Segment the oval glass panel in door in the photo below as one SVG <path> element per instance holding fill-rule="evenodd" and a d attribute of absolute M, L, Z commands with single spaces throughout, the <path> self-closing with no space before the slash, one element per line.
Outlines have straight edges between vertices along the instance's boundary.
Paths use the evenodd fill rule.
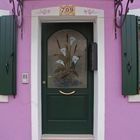
<path fill-rule="evenodd" d="M 67 29 L 59 31 L 58 31 L 49 37 L 48 42 L 48 88 L 87 88 L 87 39 L 80 33 L 76 31 L 72 30 L 65 30 Z"/>

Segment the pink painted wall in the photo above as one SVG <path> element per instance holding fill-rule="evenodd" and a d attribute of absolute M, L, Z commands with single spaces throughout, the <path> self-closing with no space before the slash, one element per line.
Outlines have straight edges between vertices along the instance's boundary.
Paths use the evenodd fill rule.
<path fill-rule="evenodd" d="M 105 132 L 105 136 L 106 140 L 139 140 L 140 138 L 140 132 L 139 134 L 140 126 L 140 121 L 139 116 L 140 118 L 140 103 L 128 103 L 128 99 L 121 96 L 121 55 L 120 38 L 117 40 L 110 39 L 111 29 L 109 32 L 109 29 L 106 33 L 106 60 L 106 96 L 105 94 L 106 102 L 106 115 Z M 140 1 L 138 0 L 134 0 L 134 4 L 131 4 L 130 9 L 136 9 L 140 8 Z M 106 31 L 109 27 L 110 28 L 108 23 L 105 23 Z"/>
<path fill-rule="evenodd" d="M 25 85 L 21 84 L 21 72 L 30 72 L 30 26 L 27 26 L 28 24 L 30 25 L 30 23 L 27 23 L 28 21 L 25 22 L 26 25 L 25 26 L 27 30 L 25 33 L 24 40 L 21 40 L 20 37 L 18 41 L 17 54 L 17 94 L 16 98 L 10 97 L 9 98 L 9 102 L 7 103 L 0 103 L 0 140 L 31 140 L 31 108 L 30 97 L 31 99 L 30 92 L 30 85 Z M 12 6 L 13 5 L 9 4 L 9 0 L 0 0 L 0 9 L 3 10 L 10 10 L 11 12 L 12 7 Z M 28 37 L 25 36 L 28 34 Z"/>
<path fill-rule="evenodd" d="M 59 6 L 65 4 L 70 4 L 87 7 L 97 8 L 105 10 L 105 74 L 106 78 L 105 83 L 106 83 L 105 104 L 105 140 L 140 140 L 140 134 L 140 103 L 128 103 L 128 100 L 121 95 L 121 50 L 119 32 L 118 34 L 118 38 L 116 41 L 114 38 L 114 26 L 113 22 L 114 12 L 113 14 L 114 5 L 113 0 L 71 0 L 67 1 L 63 0 L 30 0 L 26 0 L 24 4 L 24 33 L 23 40 L 21 40 L 19 35 L 18 43 L 17 58 L 17 95 L 15 99 L 13 97 L 9 97 L 9 103 L 0 103 L 0 109 L 1 113 L 0 118 L 0 140 L 31 140 L 31 99 L 30 84 L 21 84 L 21 72 L 30 72 L 30 65 L 31 65 L 30 61 L 31 41 L 31 10 L 33 9 L 52 6 Z M 0 9 L 11 10 L 11 6 L 7 0 L 0 0 Z M 131 7 L 133 8 L 140 7 L 140 3 L 139 0 L 135 0 L 134 4 Z"/>

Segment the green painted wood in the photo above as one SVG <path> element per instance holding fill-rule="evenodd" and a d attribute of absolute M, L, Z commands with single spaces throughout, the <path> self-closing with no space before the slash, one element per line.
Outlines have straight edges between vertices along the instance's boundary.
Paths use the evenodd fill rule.
<path fill-rule="evenodd" d="M 3 95 L 16 95 L 16 25 L 15 21 L 14 16 L 4 16 L 0 17 L 0 94 Z"/>
<path fill-rule="evenodd" d="M 138 94 L 138 60 L 138 31 L 137 24 L 138 26 L 137 17 L 130 15 L 129 14 L 126 18 L 125 22 L 122 28 L 122 93 L 124 96 L 129 95 L 134 95 Z"/>
<path fill-rule="evenodd" d="M 47 83 L 46 85 L 42 84 L 42 130 L 43 134 L 92 134 L 93 132 L 93 84 L 93 74 L 92 72 L 88 70 L 87 74 L 88 82 L 88 87 L 83 89 L 75 89 L 73 88 L 69 89 L 65 88 L 60 90 L 62 90 L 66 92 L 69 92 L 75 90 L 76 94 L 70 96 L 66 96 L 60 95 L 57 88 L 53 89 L 54 88 L 47 88 Z M 52 23 L 47 23 L 43 24 L 42 25 L 42 81 L 47 81 L 47 67 L 49 67 L 47 61 L 48 60 L 47 55 L 47 39 L 55 32 L 64 29 L 72 29 L 77 31 L 84 35 L 87 39 L 90 44 L 93 40 L 93 24 L 91 23 Z"/>

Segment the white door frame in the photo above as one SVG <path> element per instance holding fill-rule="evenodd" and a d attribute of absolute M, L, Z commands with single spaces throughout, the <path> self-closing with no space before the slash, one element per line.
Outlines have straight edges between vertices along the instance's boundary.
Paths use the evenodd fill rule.
<path fill-rule="evenodd" d="M 41 126 L 41 73 L 41 23 L 50 22 L 82 22 L 93 22 L 94 24 L 94 41 L 96 41 L 98 45 L 98 70 L 94 72 L 94 130 L 93 135 L 94 133 L 95 140 L 104 140 L 105 136 L 104 134 L 105 132 L 105 79 L 105 58 L 104 37 L 104 11 L 99 9 L 90 8 L 84 7 L 76 7 L 75 5 L 75 15 L 73 16 L 60 16 L 60 7 L 53 7 L 38 9 L 32 10 L 31 21 L 31 122 L 32 136 L 32 140 L 41 140 L 42 135 Z"/>

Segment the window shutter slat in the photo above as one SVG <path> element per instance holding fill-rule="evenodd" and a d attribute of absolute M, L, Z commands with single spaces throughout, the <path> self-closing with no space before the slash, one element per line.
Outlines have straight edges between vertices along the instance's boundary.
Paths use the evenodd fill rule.
<path fill-rule="evenodd" d="M 14 16 L 9 15 L 11 16 L 4 16 L 0 17 L 0 95 L 15 95 L 16 93 L 16 25 L 14 17 Z"/>
<path fill-rule="evenodd" d="M 138 94 L 138 34 L 137 21 L 137 17 L 131 15 L 127 15 L 126 18 L 125 22 L 122 28 L 122 93 L 124 96 L 129 95 L 134 95 Z"/>

